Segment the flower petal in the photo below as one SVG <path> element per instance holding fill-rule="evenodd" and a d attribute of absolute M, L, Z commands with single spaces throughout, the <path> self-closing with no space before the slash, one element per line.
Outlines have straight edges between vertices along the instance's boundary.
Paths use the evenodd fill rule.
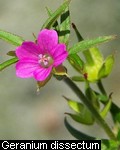
<path fill-rule="evenodd" d="M 38 48 L 37 44 L 33 43 L 35 42 L 26 41 L 24 42 L 23 42 L 21 46 L 17 47 L 16 52 L 17 57 L 20 59 L 27 58 L 25 57 L 30 58 L 36 58 L 37 60 L 37 57 L 40 52 L 39 51 L 39 46 Z"/>
<path fill-rule="evenodd" d="M 64 44 L 58 44 L 55 49 L 54 51 L 55 51 L 53 55 L 54 63 L 54 67 L 58 66 L 59 65 L 67 58 L 68 54 L 67 50 L 66 49 L 66 45 Z"/>
<path fill-rule="evenodd" d="M 54 52 L 52 51 L 54 48 L 58 43 L 58 36 L 56 31 L 54 30 L 43 29 L 42 32 L 41 30 L 38 36 L 38 40 L 37 38 L 38 44 L 39 46 L 41 51 L 44 53 L 52 54 Z"/>
<path fill-rule="evenodd" d="M 38 62 L 33 59 L 23 59 L 19 61 L 16 63 L 16 74 L 18 77 L 25 78 L 33 77 L 33 72 L 39 67 Z"/>
<path fill-rule="evenodd" d="M 46 79 L 49 75 L 52 69 L 52 66 L 48 68 L 40 68 L 36 70 L 35 69 L 34 76 L 37 81 L 42 81 Z"/>

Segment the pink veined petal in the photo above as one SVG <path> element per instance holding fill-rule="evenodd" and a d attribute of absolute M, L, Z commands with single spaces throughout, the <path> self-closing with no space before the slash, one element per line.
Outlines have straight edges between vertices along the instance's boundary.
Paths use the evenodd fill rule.
<path fill-rule="evenodd" d="M 38 69 L 34 71 L 34 78 L 38 81 L 42 81 L 46 79 L 49 75 L 52 69 L 52 66 L 48 67 L 50 68 L 38 68 Z"/>
<path fill-rule="evenodd" d="M 27 58 L 25 57 L 30 58 L 35 58 L 36 59 L 38 55 L 40 52 L 39 53 L 39 49 L 38 45 L 33 42 L 28 41 L 24 41 L 26 42 L 23 42 L 21 46 L 17 47 L 16 52 L 17 57 L 20 59 Z"/>
<path fill-rule="evenodd" d="M 38 39 L 37 39 L 39 47 L 40 47 L 40 50 L 44 53 L 46 53 L 51 54 L 55 52 L 53 51 L 55 46 L 58 44 L 58 36 L 56 31 L 54 30 L 43 29 L 38 35 Z"/>
<path fill-rule="evenodd" d="M 67 50 L 66 49 L 66 45 L 64 44 L 58 44 L 55 49 L 55 51 L 53 55 L 54 63 L 54 67 L 58 66 L 59 65 L 67 58 L 68 54 Z"/>
<path fill-rule="evenodd" d="M 19 61 L 16 63 L 16 74 L 18 77 L 25 78 L 33 77 L 33 72 L 38 68 L 39 68 L 38 62 L 33 59 L 23 59 Z"/>
<path fill-rule="evenodd" d="M 56 58 L 54 62 L 54 65 L 53 66 L 55 67 L 63 63 L 66 59 L 68 55 L 69 54 L 65 53 L 63 54 L 59 57 Z"/>

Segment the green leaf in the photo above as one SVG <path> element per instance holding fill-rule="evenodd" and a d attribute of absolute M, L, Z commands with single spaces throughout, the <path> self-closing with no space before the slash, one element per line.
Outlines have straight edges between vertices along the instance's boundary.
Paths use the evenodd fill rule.
<path fill-rule="evenodd" d="M 75 54 L 73 53 L 83 52 L 83 51 L 88 49 L 92 47 L 97 47 L 95 46 L 104 42 L 107 42 L 116 38 L 116 36 L 114 35 L 110 35 L 112 36 L 104 36 L 100 37 L 90 40 L 86 40 L 79 42 L 71 47 L 70 49 L 69 47 L 69 54 Z"/>
<path fill-rule="evenodd" d="M 14 45 L 17 46 L 21 45 L 24 40 L 20 37 L 11 33 L 1 30 L 0 31 L 0 39 L 1 39 Z"/>
<path fill-rule="evenodd" d="M 95 118 L 97 123 L 101 125 L 111 139 L 116 139 L 115 135 L 113 133 L 108 125 L 105 121 L 100 115 L 98 112 L 91 103 L 86 97 L 82 91 L 81 92 L 81 88 L 80 90 L 77 85 L 68 77 L 67 77 L 65 78 L 64 79 L 65 83 L 68 84 L 71 89 L 72 90 L 73 90 L 76 95 L 80 100 L 81 101 L 84 103 L 87 108 L 91 113 L 94 118 Z"/>
<path fill-rule="evenodd" d="M 60 27 L 57 20 L 56 22 L 55 20 L 55 24 L 54 22 L 53 26 L 58 32 L 59 36 L 59 42 L 61 43 L 65 43 L 67 46 L 68 44 L 70 33 L 70 18 L 69 14 L 70 16 L 69 12 L 69 8 L 67 8 L 63 14 L 62 13 L 60 20 L 61 18 Z M 51 16 L 52 16 L 53 13 L 52 10 L 51 11 L 48 7 L 47 9 L 48 15 Z"/>
<path fill-rule="evenodd" d="M 71 65 L 80 73 L 82 73 L 83 69 L 84 63 L 80 57 L 78 57 L 80 56 L 76 54 L 72 54 L 68 56 L 68 60 Z"/>
<path fill-rule="evenodd" d="M 120 112 L 118 113 L 117 113 L 115 118 L 117 122 L 118 121 L 120 124 Z"/>
<path fill-rule="evenodd" d="M 118 117 L 116 116 L 120 113 L 120 109 L 119 106 L 118 106 L 114 103 L 112 102 L 111 108 L 110 111 L 112 115 L 114 122 L 119 121 L 115 119 Z"/>
<path fill-rule="evenodd" d="M 53 14 L 48 18 L 44 24 L 43 23 L 42 29 L 46 28 L 49 29 L 51 28 L 58 18 L 65 10 L 68 6 L 71 0 L 66 0 Z"/>
<path fill-rule="evenodd" d="M 120 142 L 120 128 L 117 135 L 117 138 Z"/>
<path fill-rule="evenodd" d="M 108 100 L 108 96 L 107 96 L 103 94 L 99 94 L 97 93 L 98 100 L 102 102 L 107 102 Z"/>
<path fill-rule="evenodd" d="M 84 108 L 84 105 L 81 103 L 71 100 L 68 98 L 64 96 L 63 96 L 67 101 L 70 108 L 76 112 L 79 113 L 83 112 Z"/>
<path fill-rule="evenodd" d="M 72 119 L 80 123 L 87 124 L 89 125 L 94 123 L 94 120 L 92 116 L 91 115 L 91 114 L 85 106 L 81 103 L 71 100 L 68 98 L 64 96 L 64 97 L 67 101 L 68 102 L 68 106 L 74 111 L 77 113 L 76 114 L 66 113 L 67 114 L 72 117 Z"/>
<path fill-rule="evenodd" d="M 110 112 L 112 116 L 113 120 L 115 123 L 120 121 L 119 120 L 120 107 L 118 106 L 113 102 L 112 102 L 110 110 Z M 106 102 L 106 101 L 102 101 L 102 102 L 105 106 Z"/>
<path fill-rule="evenodd" d="M 69 55 L 68 59 L 71 65 L 79 72 L 81 72 L 82 68 L 83 70 L 84 63 L 80 57 L 76 54 L 72 54 L 70 55 Z M 72 22 L 72 26 L 75 32 L 78 39 L 78 41 L 83 41 L 83 38 L 77 28 L 75 24 L 73 23 Z M 74 80 L 74 79 L 73 78 L 73 80 Z M 76 80 L 76 79 L 75 78 L 75 80 Z"/>
<path fill-rule="evenodd" d="M 77 139 L 80 140 L 95 140 L 96 138 L 88 135 L 82 132 L 77 130 L 70 125 L 67 120 L 65 116 L 64 123 L 67 129 L 71 134 L 73 136 Z"/>
<path fill-rule="evenodd" d="M 114 56 L 113 55 L 109 55 L 106 59 L 104 63 L 99 71 L 98 75 L 100 79 L 101 78 L 108 76 L 111 72 L 113 67 L 114 61 Z"/>
<path fill-rule="evenodd" d="M 78 39 L 78 41 L 83 41 L 84 40 L 77 28 L 75 24 L 73 23 L 72 22 L 72 26 L 75 32 Z"/>
<path fill-rule="evenodd" d="M 84 114 L 78 113 L 74 114 L 68 113 L 64 113 L 70 116 L 73 120 L 79 123 L 85 124 L 88 125 L 92 125 L 94 122 L 94 120 L 90 113 L 91 112 L 85 111 L 85 113 Z"/>
<path fill-rule="evenodd" d="M 59 30 L 59 26 L 58 21 L 55 21 L 53 25 L 54 28 L 58 31 Z M 51 17 L 53 13 L 52 10 L 47 7 L 46 7 L 48 15 L 50 16 L 48 17 Z"/>
<path fill-rule="evenodd" d="M 66 9 L 66 10 L 61 16 L 60 28 L 59 35 L 59 42 L 61 43 L 65 43 L 67 46 L 69 42 L 70 32 L 70 15 L 69 8 Z"/>
<path fill-rule="evenodd" d="M 100 114 L 101 114 L 102 118 L 105 118 L 111 107 L 111 102 L 112 102 L 110 98 L 109 101 L 107 103 L 104 107 Z"/>
<path fill-rule="evenodd" d="M 103 139 L 101 143 L 102 150 L 119 150 L 120 148 L 120 142 L 119 141 L 111 140 L 107 140 Z"/>
<path fill-rule="evenodd" d="M 83 54 L 86 60 L 86 62 L 89 66 L 93 66 L 95 63 L 99 63 L 95 61 L 101 61 L 99 60 L 103 57 L 102 56 L 98 48 L 94 47 L 92 48 L 91 48 L 85 51 L 83 51 Z M 84 40 L 77 28 L 75 24 L 73 23 L 72 22 L 72 26 L 75 31 L 76 35 L 78 39 L 78 41 L 83 41 Z"/>
<path fill-rule="evenodd" d="M 16 57 L 11 59 L 10 59 L 0 64 L 0 71 L 1 71 L 7 67 L 17 62 L 18 60 L 18 58 Z"/>

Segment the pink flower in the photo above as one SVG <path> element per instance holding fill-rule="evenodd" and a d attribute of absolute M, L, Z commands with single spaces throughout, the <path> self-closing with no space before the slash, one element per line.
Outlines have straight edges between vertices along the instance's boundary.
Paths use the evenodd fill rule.
<path fill-rule="evenodd" d="M 16 74 L 18 77 L 25 78 L 33 77 L 38 81 L 42 81 L 46 79 L 49 75 L 51 72 L 53 67 L 57 67 L 59 65 L 67 58 L 68 54 L 65 44 L 58 44 L 58 36 L 56 31 L 54 30 L 43 29 L 39 34 L 37 39 L 37 43 L 31 42 L 32 41 L 27 41 L 23 42 L 21 46 L 17 47 L 16 52 L 16 54 L 19 60 L 16 65 Z"/>

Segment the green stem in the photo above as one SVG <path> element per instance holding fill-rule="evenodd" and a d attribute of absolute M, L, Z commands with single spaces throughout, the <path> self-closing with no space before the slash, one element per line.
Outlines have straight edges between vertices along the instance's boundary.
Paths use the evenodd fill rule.
<path fill-rule="evenodd" d="M 100 115 L 98 112 L 90 102 L 85 96 L 83 93 L 71 79 L 67 77 L 66 77 L 63 79 L 66 84 L 70 87 L 81 100 L 86 106 L 92 114 L 96 120 L 103 128 L 109 137 L 110 139 L 115 140 L 116 140 L 116 138 L 114 134 L 108 125 L 105 121 Z"/>
<path fill-rule="evenodd" d="M 105 90 L 101 80 L 100 79 L 97 83 L 98 87 L 102 94 L 106 95 L 107 97 L 107 94 Z"/>
<path fill-rule="evenodd" d="M 115 116 L 120 112 L 120 108 L 115 104 L 112 102 L 112 104 L 110 110 L 112 117 L 114 122 L 116 122 L 116 117 Z M 102 94 L 107 95 L 107 94 L 101 81 L 100 79 L 98 83 L 97 82 L 98 87 Z M 106 102 L 101 102 L 104 104 L 106 104 Z"/>

